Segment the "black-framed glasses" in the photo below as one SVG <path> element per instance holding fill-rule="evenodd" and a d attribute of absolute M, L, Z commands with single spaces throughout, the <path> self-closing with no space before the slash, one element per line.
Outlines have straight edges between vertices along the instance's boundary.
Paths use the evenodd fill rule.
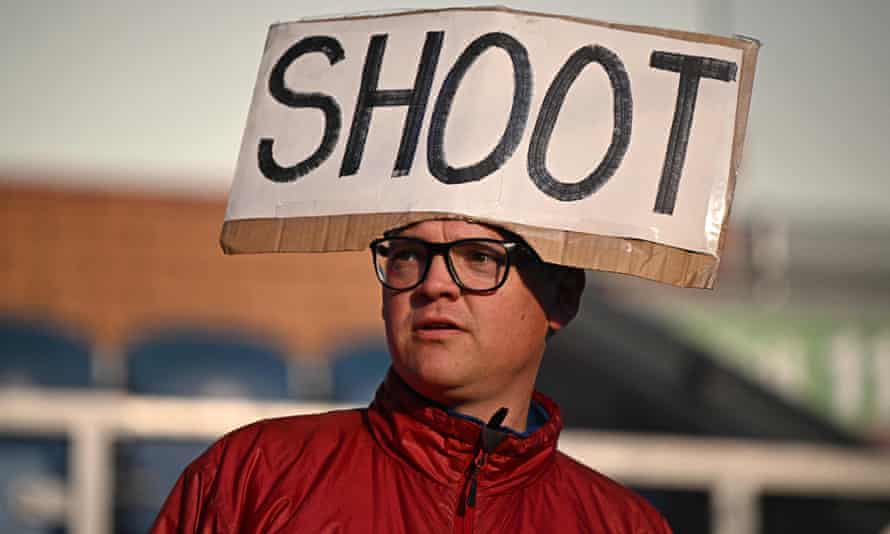
<path fill-rule="evenodd" d="M 527 252 L 530 257 L 535 258 L 534 252 L 521 242 L 483 238 L 463 239 L 445 243 L 432 243 L 418 238 L 397 236 L 377 239 L 370 244 L 376 273 L 379 280 L 387 288 L 400 291 L 413 289 L 423 283 L 435 255 L 442 255 L 452 279 L 461 289 L 477 292 L 493 291 L 501 287 L 506 281 L 511 263 L 511 257 L 520 252 Z"/>

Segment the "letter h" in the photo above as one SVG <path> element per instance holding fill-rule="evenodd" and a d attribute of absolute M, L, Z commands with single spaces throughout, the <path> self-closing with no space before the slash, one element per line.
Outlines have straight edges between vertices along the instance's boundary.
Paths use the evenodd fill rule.
<path fill-rule="evenodd" d="M 388 34 L 377 34 L 371 37 L 362 76 L 362 80 L 347 145 L 340 171 L 340 177 L 353 175 L 358 172 L 362 159 L 373 108 L 380 107 L 409 106 L 392 177 L 403 176 L 409 173 L 414 160 L 419 135 L 426 109 L 444 37 L 444 32 L 427 32 L 413 88 L 409 90 L 378 90 L 380 72 Z"/>

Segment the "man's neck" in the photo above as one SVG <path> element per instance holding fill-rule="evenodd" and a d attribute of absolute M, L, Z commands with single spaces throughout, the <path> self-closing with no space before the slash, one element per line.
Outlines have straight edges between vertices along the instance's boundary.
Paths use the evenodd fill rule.
<path fill-rule="evenodd" d="M 493 415 L 501 408 L 504 407 L 508 409 L 507 416 L 501 425 L 519 433 L 524 433 L 527 428 L 528 417 L 530 404 L 530 397 L 523 401 L 515 402 L 502 402 L 498 401 L 492 402 L 468 402 L 455 405 L 450 408 L 450 411 L 473 418 L 484 423 L 490 420 Z"/>
<path fill-rule="evenodd" d="M 395 369 L 391 369 L 392 374 L 419 396 L 447 411 L 485 423 L 501 408 L 507 408 L 508 412 L 506 417 L 501 426 L 507 427 L 521 434 L 527 430 L 527 423 L 533 388 L 525 388 L 521 391 L 506 391 L 494 398 L 483 400 L 469 400 L 464 397 L 451 398 L 446 394 L 437 395 L 433 392 L 426 392 L 420 387 L 416 387 L 399 375 Z"/>

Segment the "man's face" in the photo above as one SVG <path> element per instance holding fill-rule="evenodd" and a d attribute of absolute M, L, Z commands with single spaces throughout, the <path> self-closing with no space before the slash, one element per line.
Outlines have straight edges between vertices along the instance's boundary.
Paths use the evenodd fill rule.
<path fill-rule="evenodd" d="M 548 290 L 539 275 L 520 276 L 515 265 L 510 268 L 509 276 L 503 286 L 493 292 L 479 293 L 463 291 L 452 280 L 442 255 L 433 258 L 425 280 L 413 290 L 397 291 L 383 288 L 382 311 L 394 369 L 413 389 L 434 400 L 448 404 L 461 401 L 491 399 L 517 388 L 532 388 L 543 352 L 548 329 L 561 326 L 547 317 Z M 398 234 L 434 242 L 447 242 L 470 238 L 504 239 L 499 232 L 486 226 L 455 220 L 432 220 L 411 226 Z"/>

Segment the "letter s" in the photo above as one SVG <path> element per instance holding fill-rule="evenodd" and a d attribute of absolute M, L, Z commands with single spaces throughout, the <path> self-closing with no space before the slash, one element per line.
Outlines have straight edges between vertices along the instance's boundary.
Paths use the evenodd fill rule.
<path fill-rule="evenodd" d="M 294 108 L 316 108 L 321 110 L 325 117 L 325 128 L 321 142 L 316 151 L 304 160 L 290 167 L 283 167 L 275 161 L 273 153 L 273 138 L 261 138 L 258 147 L 258 157 L 259 169 L 265 177 L 272 181 L 281 183 L 294 181 L 314 170 L 330 156 L 338 140 L 342 121 L 340 108 L 333 97 L 320 93 L 301 93 L 293 91 L 285 86 L 285 72 L 296 59 L 307 53 L 318 52 L 325 54 L 332 66 L 345 58 L 344 50 L 338 40 L 327 36 L 315 36 L 305 38 L 292 46 L 286 51 L 271 70 L 268 87 L 272 97 L 283 105 Z"/>

